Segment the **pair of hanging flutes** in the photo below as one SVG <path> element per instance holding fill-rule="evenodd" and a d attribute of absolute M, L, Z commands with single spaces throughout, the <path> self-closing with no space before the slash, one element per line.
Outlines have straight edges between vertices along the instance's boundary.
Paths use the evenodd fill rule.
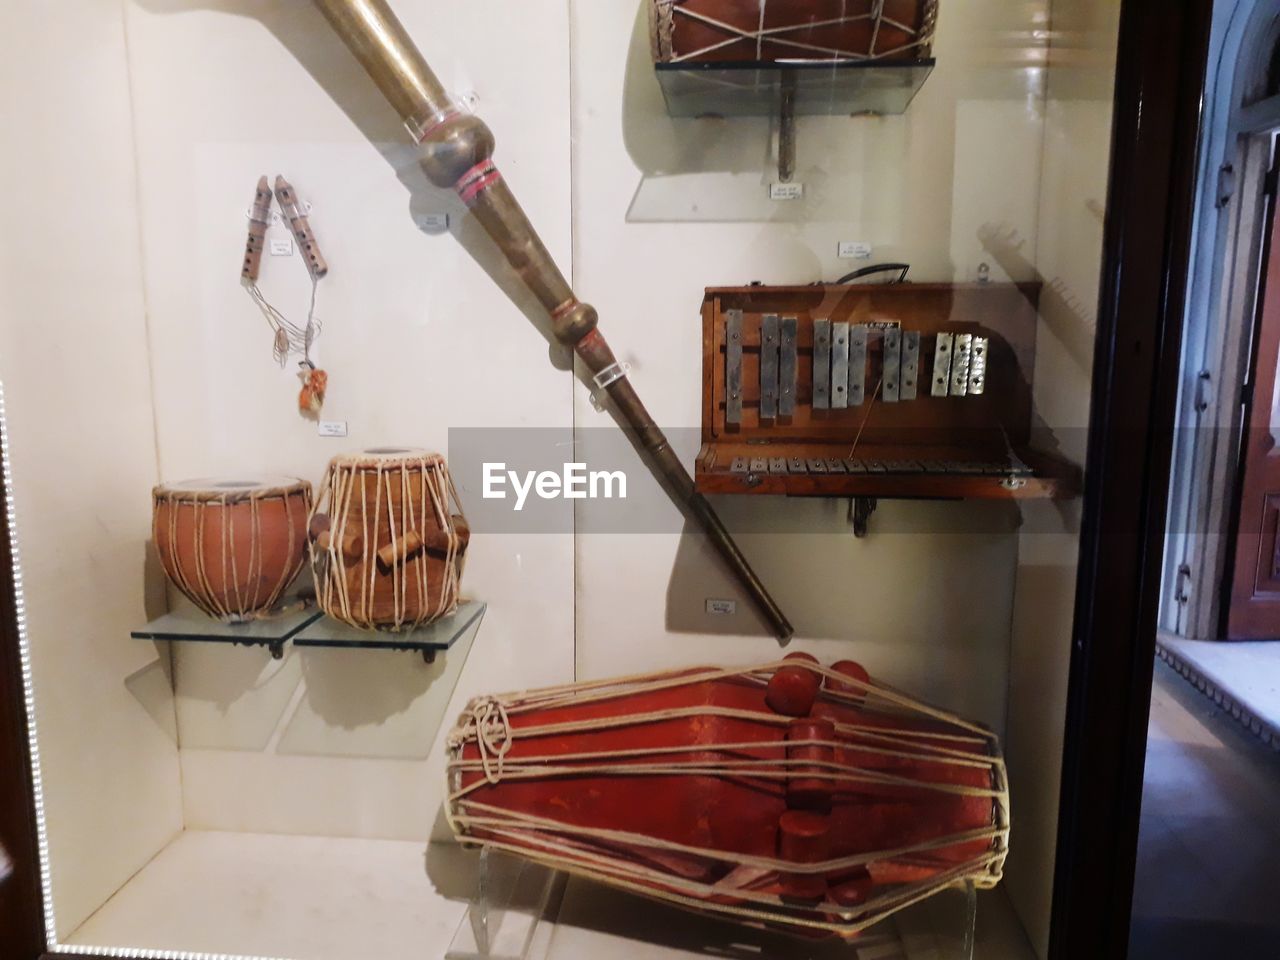
<path fill-rule="evenodd" d="M 659 481 L 706 535 L 781 640 L 791 637 L 793 630 L 706 499 L 696 491 L 692 478 L 640 400 L 597 325 L 597 311 L 578 300 L 491 159 L 496 142 L 481 119 L 459 111 L 384 0 L 314 0 L 401 118 L 422 149 L 421 166 L 436 187 L 454 189 L 551 317 L 554 336 L 577 353 L 599 388 L 606 391 L 626 430 L 632 435 Z"/>

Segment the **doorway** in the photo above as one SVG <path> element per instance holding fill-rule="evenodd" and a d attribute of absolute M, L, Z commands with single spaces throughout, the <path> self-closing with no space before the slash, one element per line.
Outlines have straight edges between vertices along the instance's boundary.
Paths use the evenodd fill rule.
<path fill-rule="evenodd" d="M 1280 16 L 1273 4 L 1251 0 L 1223 0 L 1217 6 L 1201 140 L 1200 183 L 1186 323 L 1161 618 L 1162 632 L 1170 640 L 1280 640 L 1280 395 L 1276 370 L 1280 354 L 1280 245 L 1271 241 L 1275 229 L 1276 135 L 1280 128 Z"/>
<path fill-rule="evenodd" d="M 1265 897 L 1249 898 L 1249 890 L 1266 890 L 1280 849 L 1280 834 L 1270 813 L 1280 801 L 1280 406 L 1280 229 L 1276 195 L 1280 122 L 1280 8 L 1267 0 L 1216 0 L 1200 140 L 1198 196 L 1189 281 L 1157 650 L 1145 770 L 1130 957 L 1169 960 L 1205 956 L 1275 956 L 1280 948 L 1280 927 Z"/>

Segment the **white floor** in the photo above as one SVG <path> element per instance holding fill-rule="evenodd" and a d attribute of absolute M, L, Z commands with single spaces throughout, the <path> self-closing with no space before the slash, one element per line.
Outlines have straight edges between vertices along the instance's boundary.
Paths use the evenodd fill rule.
<path fill-rule="evenodd" d="M 1162 658 L 1256 734 L 1280 747 L 1280 642 L 1222 642 L 1185 640 L 1162 634 L 1159 638 L 1159 650 Z"/>
<path fill-rule="evenodd" d="M 1280 913 L 1276 908 L 1276 865 L 1280 860 L 1280 755 L 1165 665 L 1157 663 L 1152 694 L 1130 948 L 1130 960 L 1203 960 L 1207 958 L 1280 958 Z"/>
<path fill-rule="evenodd" d="M 179 837 L 75 932 L 66 945 L 305 960 L 441 960 L 462 924 L 476 878 L 476 854 L 453 845 L 189 831 Z M 952 960 L 954 949 L 925 928 L 946 928 L 963 901 L 939 901 L 899 924 L 893 938 L 872 937 L 851 949 L 752 932 L 573 879 L 567 884 L 556 923 L 542 925 L 530 955 L 537 960 L 596 960 L 600 958 L 683 960 L 711 957 L 747 960 L 785 956 L 791 960 Z M 977 960 L 1035 960 L 1003 890 L 978 894 Z"/>
<path fill-rule="evenodd" d="M 460 924 L 474 880 L 474 857 L 454 845 L 406 842 L 187 831 L 164 850 L 68 939 L 71 946 L 125 947 L 298 960 L 439 960 Z"/>

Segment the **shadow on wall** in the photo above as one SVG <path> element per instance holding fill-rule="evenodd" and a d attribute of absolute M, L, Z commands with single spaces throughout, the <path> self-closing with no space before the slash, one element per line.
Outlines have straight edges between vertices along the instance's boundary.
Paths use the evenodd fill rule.
<path fill-rule="evenodd" d="M 156 642 L 157 659 L 124 679 L 124 686 L 164 733 L 169 741 L 177 747 L 179 739 L 174 702 L 172 668 L 168 650 L 163 649 L 167 644 Z"/>
<path fill-rule="evenodd" d="M 371 657 L 368 650 L 336 650 L 300 651 L 309 705 L 328 727 L 351 731 L 365 726 L 378 726 L 410 709 L 446 671 L 447 654 L 438 656 L 433 663 L 425 664 L 417 654 L 393 651 L 381 651 Z M 434 736 L 425 739 L 421 753 L 424 758 Z"/>
<path fill-rule="evenodd" d="M 755 570 L 793 620 L 798 637 L 826 639 L 865 639 L 868 616 L 862 604 L 880 609 L 888 618 L 903 598 L 884 596 L 883 568 L 914 556 L 911 582 L 936 590 L 950 583 L 964 595 L 980 588 L 980 569 L 988 568 L 1004 542 L 1019 529 L 1020 507 L 1013 501 L 883 501 L 871 519 L 868 540 L 856 539 L 848 516 L 849 498 L 797 498 L 742 496 L 715 496 L 714 505 L 752 559 Z M 741 590 L 718 563 L 705 537 L 686 525 L 668 583 L 666 629 L 671 632 L 721 635 L 768 636 L 772 635 Z M 709 613 L 707 600 L 734 600 L 733 614 Z M 926 539 L 933 545 L 925 554 L 912 546 Z M 984 595 L 993 604 L 997 603 L 994 587 Z"/>
<path fill-rule="evenodd" d="M 1046 279 L 1024 252 L 1025 241 L 1016 231 L 999 224 L 986 224 L 978 233 L 978 239 L 995 260 L 1010 276 L 1032 277 L 1042 284 L 1039 307 L 1040 315 L 1048 330 L 1061 341 L 1080 372 L 1087 375 L 1092 368 L 1096 331 L 1096 305 L 1091 307 L 1080 300 L 1071 290 L 1065 280 L 1059 277 Z M 1097 201 L 1086 200 L 1082 202 L 1092 217 L 1102 220 L 1104 216 Z"/>

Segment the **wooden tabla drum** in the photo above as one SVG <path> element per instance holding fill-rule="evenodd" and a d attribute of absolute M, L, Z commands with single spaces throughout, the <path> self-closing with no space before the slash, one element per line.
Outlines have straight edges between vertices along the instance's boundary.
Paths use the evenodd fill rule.
<path fill-rule="evenodd" d="M 379 448 L 332 459 L 310 524 L 312 564 L 320 606 L 328 616 L 360 628 L 396 631 L 410 630 L 452 613 L 457 606 L 461 573 L 470 533 L 443 456 L 423 450 L 404 448 Z"/>
<path fill-rule="evenodd" d="M 905 906 L 960 882 L 991 888 L 1001 879 L 1009 838 L 1009 802 L 1004 764 L 993 733 L 871 680 L 860 666 L 847 660 L 827 669 L 805 654 L 795 654 L 779 662 L 746 669 L 699 668 L 475 699 L 449 737 L 447 814 L 459 837 L 631 891 L 755 926 L 850 938 Z"/>
<path fill-rule="evenodd" d="M 153 492 L 153 536 L 163 568 L 171 582 L 206 614 L 230 623 L 250 621 L 270 612 L 302 569 L 306 556 L 308 519 L 312 506 L 312 486 L 304 480 L 279 477 L 247 477 L 190 481 L 156 487 Z"/>
<path fill-rule="evenodd" d="M 937 15 L 937 0 L 804 0 L 649 0 L 654 60 L 660 63 L 699 63 L 842 60 L 915 60 L 929 57 Z"/>

